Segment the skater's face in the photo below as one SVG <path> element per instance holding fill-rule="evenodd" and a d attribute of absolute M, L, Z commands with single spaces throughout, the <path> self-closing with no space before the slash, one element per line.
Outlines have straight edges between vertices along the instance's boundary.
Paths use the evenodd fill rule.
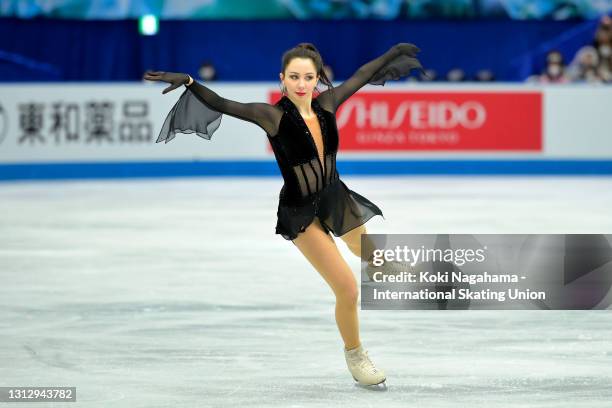
<path fill-rule="evenodd" d="M 318 82 L 319 78 L 313 61 L 309 58 L 293 58 L 286 66 L 284 73 L 280 73 L 280 79 L 286 88 L 288 96 L 298 99 L 303 99 L 310 98 Z"/>

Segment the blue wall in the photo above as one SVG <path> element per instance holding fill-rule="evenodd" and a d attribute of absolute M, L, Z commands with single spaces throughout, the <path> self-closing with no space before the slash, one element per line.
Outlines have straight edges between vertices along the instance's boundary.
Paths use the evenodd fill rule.
<path fill-rule="evenodd" d="M 597 21 L 464 21 L 362 21 L 247 21 L 162 21 L 158 36 L 143 37 L 138 34 L 137 21 L 90 21 L 35 19 L 30 20 L 0 19 L 0 81 L 138 81 L 145 70 L 152 69 L 195 73 L 203 60 L 211 60 L 218 66 L 219 80 L 236 81 L 276 81 L 282 52 L 302 41 L 313 42 L 320 50 L 326 62 L 333 67 L 338 80 L 346 79 L 360 65 L 381 54 L 396 42 L 413 42 L 423 50 L 420 57 L 425 66 L 443 74 L 453 67 L 461 67 L 470 74 L 481 68 L 492 69 L 500 80 L 517 81 L 541 69 L 545 53 L 552 48 L 560 48 L 569 60 L 579 47 L 591 41 Z"/>

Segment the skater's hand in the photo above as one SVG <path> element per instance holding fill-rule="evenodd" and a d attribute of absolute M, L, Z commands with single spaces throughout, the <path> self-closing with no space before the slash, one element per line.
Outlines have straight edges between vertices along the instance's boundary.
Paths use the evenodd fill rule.
<path fill-rule="evenodd" d="M 416 55 L 416 53 L 420 52 L 420 50 L 416 45 L 409 43 L 399 43 L 394 46 L 402 55 L 407 55 L 412 56 Z"/>
<path fill-rule="evenodd" d="M 153 81 L 160 81 L 172 84 L 170 86 L 163 90 L 162 94 L 165 94 L 179 87 L 184 84 L 187 84 L 189 80 L 189 75 L 182 73 L 178 73 L 159 71 L 148 71 L 144 74 L 143 79 Z"/>

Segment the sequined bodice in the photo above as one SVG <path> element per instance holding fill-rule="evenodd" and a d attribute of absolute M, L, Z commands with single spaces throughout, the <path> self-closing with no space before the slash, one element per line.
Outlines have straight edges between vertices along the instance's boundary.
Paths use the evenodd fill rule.
<path fill-rule="evenodd" d="M 299 200 L 317 193 L 339 177 L 336 168 L 336 157 L 339 141 L 335 115 L 321 108 L 315 97 L 312 102 L 312 108 L 317 117 L 321 132 L 322 142 L 321 150 L 317 148 L 313 135 L 306 122 L 290 99 L 284 96 L 276 105 L 282 108 L 284 112 L 279 125 L 278 134 L 268 137 L 285 183 L 283 190 L 283 197 L 289 200 Z M 314 125 L 317 121 L 312 121 Z"/>

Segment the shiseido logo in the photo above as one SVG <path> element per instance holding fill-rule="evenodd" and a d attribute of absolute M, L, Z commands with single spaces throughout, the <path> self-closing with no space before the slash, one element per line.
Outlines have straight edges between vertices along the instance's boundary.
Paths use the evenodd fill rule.
<path fill-rule="evenodd" d="M 2 105 L 0 103 L 0 143 L 2 143 L 5 137 L 7 132 L 8 122 L 6 111 Z"/>
<path fill-rule="evenodd" d="M 347 125 L 351 119 L 357 128 L 382 128 L 389 129 L 400 128 L 406 121 L 412 129 L 453 129 L 459 127 L 470 129 L 478 129 L 486 122 L 487 114 L 486 108 L 479 101 L 467 101 L 458 103 L 451 101 L 404 101 L 395 108 L 391 108 L 389 102 L 385 101 L 368 102 L 359 98 L 353 98 L 344 103 L 337 117 L 337 123 L 339 128 Z"/>

